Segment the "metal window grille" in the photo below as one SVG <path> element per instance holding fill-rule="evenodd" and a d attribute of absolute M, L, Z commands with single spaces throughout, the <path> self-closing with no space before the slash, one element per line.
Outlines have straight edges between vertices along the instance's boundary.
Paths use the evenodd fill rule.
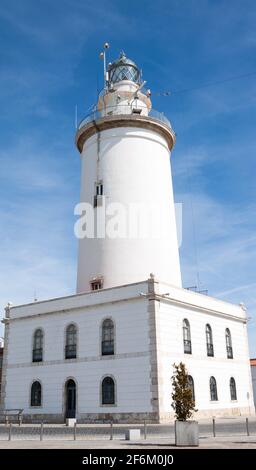
<path fill-rule="evenodd" d="M 110 377 L 105 377 L 102 382 L 102 404 L 115 404 L 115 387 L 114 380 Z"/>
<path fill-rule="evenodd" d="M 192 395 L 192 399 L 195 403 L 195 398 L 194 385 L 194 381 L 192 376 L 188 375 L 188 385 L 191 391 Z"/>
<path fill-rule="evenodd" d="M 34 334 L 33 347 L 32 361 L 35 362 L 41 362 L 43 359 L 43 333 L 41 329 L 37 329 Z"/>
<path fill-rule="evenodd" d="M 230 394 L 232 402 L 233 400 L 237 400 L 237 396 L 236 387 L 235 379 L 232 377 L 231 376 L 230 383 Z"/>
<path fill-rule="evenodd" d="M 33 362 L 41 362 L 43 359 L 43 349 L 41 348 L 35 348 L 37 349 L 33 349 Z"/>
<path fill-rule="evenodd" d="M 33 383 L 31 389 L 31 406 L 41 406 L 41 386 L 40 382 L 37 381 Z"/>
<path fill-rule="evenodd" d="M 187 319 L 184 319 L 183 322 L 183 339 L 184 349 L 184 353 L 189 354 L 193 353 L 192 352 L 192 347 L 190 329 L 190 325 Z"/>
<path fill-rule="evenodd" d="M 213 377 L 211 377 L 210 380 L 210 393 L 211 401 L 218 401 L 217 388 L 216 379 Z"/>
<path fill-rule="evenodd" d="M 77 329 L 75 325 L 72 324 L 68 326 L 66 333 L 66 339 L 65 354 L 65 358 L 67 359 L 76 358 L 76 352 L 77 346 L 76 348 L 77 342 Z"/>
<path fill-rule="evenodd" d="M 212 330 L 209 324 L 207 324 L 206 327 L 206 340 L 207 352 L 207 356 L 213 357 L 214 355 L 213 339 L 212 336 Z"/>
<path fill-rule="evenodd" d="M 225 333 L 226 339 L 226 346 L 227 354 L 227 358 L 232 359 L 233 359 L 233 354 L 232 343 L 230 330 L 227 327 L 226 331 L 226 335 Z"/>
<path fill-rule="evenodd" d="M 102 329 L 102 355 L 113 355 L 114 353 L 114 325 L 112 319 L 108 319 L 103 322 Z"/>

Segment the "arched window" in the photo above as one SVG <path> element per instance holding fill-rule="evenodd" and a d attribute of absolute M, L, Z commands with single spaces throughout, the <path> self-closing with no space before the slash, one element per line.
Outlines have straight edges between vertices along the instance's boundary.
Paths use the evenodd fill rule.
<path fill-rule="evenodd" d="M 233 400 L 237 400 L 236 383 L 234 378 L 232 376 L 230 379 L 230 394 L 232 402 Z"/>
<path fill-rule="evenodd" d="M 213 357 L 214 356 L 213 339 L 211 326 L 208 323 L 206 326 L 206 340 L 207 352 L 207 356 Z"/>
<path fill-rule="evenodd" d="M 75 325 L 71 324 L 67 327 L 66 332 L 66 339 L 65 354 L 65 358 L 68 359 L 76 358 L 77 352 L 77 329 Z"/>
<path fill-rule="evenodd" d="M 226 343 L 227 357 L 228 358 L 233 359 L 233 355 L 232 342 L 230 330 L 227 328 L 225 332 Z"/>
<path fill-rule="evenodd" d="M 189 321 L 186 319 L 184 319 L 183 322 L 183 339 L 184 349 L 184 353 L 189 354 L 193 353 L 192 352 L 191 338 L 190 327 Z"/>
<path fill-rule="evenodd" d="M 41 389 L 41 385 L 39 381 L 34 381 L 31 387 L 31 398 L 30 402 L 31 406 L 41 406 L 41 395 L 42 397 Z"/>
<path fill-rule="evenodd" d="M 105 319 L 102 325 L 102 343 L 101 345 L 102 355 L 113 355 L 114 353 L 114 324 L 112 320 L 110 319 Z"/>
<path fill-rule="evenodd" d="M 194 385 L 194 381 L 192 376 L 190 375 L 188 375 L 188 385 L 191 390 L 192 395 L 192 399 L 195 403 L 195 398 Z"/>
<path fill-rule="evenodd" d="M 115 404 L 115 385 L 114 381 L 112 377 L 105 377 L 102 381 L 102 405 L 111 405 Z"/>
<path fill-rule="evenodd" d="M 37 329 L 34 334 L 33 343 L 33 350 L 32 361 L 35 362 L 41 362 L 43 359 L 43 332 L 41 329 Z"/>
<path fill-rule="evenodd" d="M 218 401 L 217 388 L 216 379 L 212 376 L 210 379 L 210 395 L 211 401 Z"/>

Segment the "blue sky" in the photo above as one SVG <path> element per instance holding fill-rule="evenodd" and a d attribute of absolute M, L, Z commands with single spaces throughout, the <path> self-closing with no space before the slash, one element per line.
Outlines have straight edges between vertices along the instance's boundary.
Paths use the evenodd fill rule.
<path fill-rule="evenodd" d="M 122 48 L 143 70 L 143 76 L 152 92 L 153 107 L 168 115 L 177 134 L 177 142 L 172 155 L 175 200 L 183 203 L 183 243 L 180 251 L 184 286 L 194 286 L 199 280 L 201 289 L 208 289 L 209 294 L 234 303 L 245 302 L 250 319 L 248 324 L 251 356 L 256 356 L 255 328 L 256 324 L 256 188 L 255 184 L 256 116 L 256 3 L 252 0 L 180 0 L 136 1 L 34 0 L 0 0 L 0 103 L 1 107 L 0 120 L 0 260 L 0 302 L 2 309 L 9 299 L 16 304 L 33 300 L 35 290 L 38 299 L 71 294 L 75 291 L 77 244 L 73 234 L 73 207 L 79 201 L 80 167 L 79 156 L 74 146 L 74 116 L 76 103 L 81 120 L 96 99 L 97 91 L 102 85 L 102 64 L 98 57 L 104 41 L 110 42 L 109 60 L 115 59 Z M 173 93 L 168 97 L 157 95 L 169 89 Z M 248 74 L 252 75 L 231 80 L 226 79 Z"/>

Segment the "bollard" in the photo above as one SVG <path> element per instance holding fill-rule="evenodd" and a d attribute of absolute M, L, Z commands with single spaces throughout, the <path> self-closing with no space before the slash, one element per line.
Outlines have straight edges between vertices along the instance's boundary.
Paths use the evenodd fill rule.
<path fill-rule="evenodd" d="M 246 426 L 247 436 L 249 436 L 250 435 L 249 430 L 249 421 L 247 417 L 246 419 Z"/>
<path fill-rule="evenodd" d="M 76 440 L 77 432 L 76 433 L 77 429 L 77 424 L 75 421 L 74 426 L 74 440 Z"/>
<path fill-rule="evenodd" d="M 42 420 L 40 427 L 40 441 L 44 440 L 43 439 L 43 422 Z"/>
<path fill-rule="evenodd" d="M 213 437 L 216 437 L 216 429 L 215 422 L 215 418 L 213 418 Z"/>
<path fill-rule="evenodd" d="M 8 440 L 11 441 L 12 435 L 12 423 L 10 423 L 9 426 L 9 433 Z"/>
<path fill-rule="evenodd" d="M 144 438 L 146 441 L 147 437 L 147 433 L 146 420 L 144 420 Z"/>
<path fill-rule="evenodd" d="M 113 421 L 111 421 L 110 426 L 110 440 L 113 440 Z"/>

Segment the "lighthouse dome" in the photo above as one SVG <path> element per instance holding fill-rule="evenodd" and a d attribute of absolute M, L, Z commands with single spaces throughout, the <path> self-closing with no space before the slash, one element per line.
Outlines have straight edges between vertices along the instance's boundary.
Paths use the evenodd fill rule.
<path fill-rule="evenodd" d="M 127 58 L 123 50 L 120 54 L 119 58 L 108 66 L 109 78 L 109 83 L 116 83 L 120 81 L 127 80 L 132 81 L 138 84 L 140 83 L 140 71 L 135 63 L 131 59 Z"/>

